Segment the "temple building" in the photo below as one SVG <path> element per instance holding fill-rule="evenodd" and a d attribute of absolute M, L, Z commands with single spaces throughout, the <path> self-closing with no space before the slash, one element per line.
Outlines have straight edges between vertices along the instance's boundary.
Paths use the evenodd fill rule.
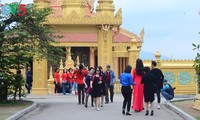
<path fill-rule="evenodd" d="M 139 56 L 139 52 L 143 42 L 144 31 L 142 28 L 140 35 L 135 34 L 128 31 L 120 27 L 122 23 L 122 9 L 119 9 L 115 15 L 115 8 L 113 4 L 113 0 L 98 0 L 97 2 L 96 11 L 94 11 L 94 0 L 34 0 L 34 2 L 39 8 L 50 7 L 55 11 L 54 14 L 50 15 L 47 22 L 44 24 L 53 26 L 57 34 L 63 36 L 63 38 L 57 40 L 61 43 L 56 45 L 60 46 L 64 46 L 67 52 L 66 57 L 67 61 L 64 61 L 63 67 L 70 68 L 76 63 L 83 63 L 87 66 L 91 66 L 93 67 L 97 66 L 101 66 L 105 68 L 107 64 L 110 64 L 112 68 L 118 76 L 124 69 L 127 64 L 134 65 L 136 60 Z M 34 79 L 38 79 L 34 83 L 35 86 L 43 86 L 42 90 L 45 94 L 45 85 L 44 78 L 47 79 L 47 76 L 45 76 L 47 69 L 47 61 L 45 60 L 40 62 L 34 62 L 33 67 Z M 37 87 L 33 87 L 33 93 L 43 92 Z M 45 73 L 40 73 L 37 71 L 45 71 Z"/>
<path fill-rule="evenodd" d="M 83 63 L 87 66 L 101 66 L 105 69 L 106 65 L 110 64 L 112 68 L 115 72 L 118 79 L 121 72 L 122 73 L 124 69 L 127 64 L 131 65 L 134 69 L 136 59 L 139 58 L 141 48 L 144 41 L 144 29 L 142 29 L 139 35 L 128 31 L 120 27 L 122 23 L 122 9 L 117 10 L 115 15 L 115 7 L 113 4 L 113 0 L 97 0 L 97 7 L 94 6 L 95 0 L 34 0 L 34 2 L 39 8 L 50 7 L 55 11 L 54 14 L 50 15 L 45 25 L 49 25 L 53 27 L 57 34 L 63 35 L 63 38 L 57 40 L 61 43 L 55 45 L 64 47 L 66 51 L 66 61 L 61 61 L 58 63 L 61 70 L 65 68 L 73 67 L 74 64 Z M 196 90 L 196 83 L 197 77 L 194 70 L 193 66 L 193 60 L 161 60 L 160 58 L 161 54 L 156 51 L 155 58 L 158 64 L 158 67 L 162 69 L 166 79 L 176 88 L 176 93 L 185 94 L 195 94 Z M 53 93 L 53 82 L 52 71 L 53 73 L 52 67 L 48 68 L 48 63 L 46 59 L 42 61 L 33 61 L 33 80 L 34 78 L 32 94 L 49 94 Z M 118 81 L 115 85 L 115 91 L 120 93 L 120 85 Z M 143 60 L 145 66 L 150 66 L 152 60 Z"/>

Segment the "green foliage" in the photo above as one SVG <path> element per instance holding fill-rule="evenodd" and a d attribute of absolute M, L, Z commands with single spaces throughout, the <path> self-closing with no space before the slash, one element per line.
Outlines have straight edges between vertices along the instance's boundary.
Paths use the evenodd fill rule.
<path fill-rule="evenodd" d="M 193 50 L 196 50 L 197 52 L 194 63 L 194 67 L 197 75 L 197 77 L 198 81 L 197 79 L 198 85 L 198 92 L 200 95 L 200 44 L 196 45 L 197 44 L 192 44 L 194 48 Z"/>
<path fill-rule="evenodd" d="M 196 71 L 199 76 L 200 74 L 200 44 L 196 45 L 197 44 L 192 44 L 194 48 L 193 50 L 197 50 L 197 53 L 195 58 L 194 65 Z"/>
<path fill-rule="evenodd" d="M 6 20 L 2 19 L 0 23 L 0 69 L 3 74 L 5 74 L 3 78 L 7 80 L 8 86 L 10 88 L 14 88 L 15 82 L 15 74 L 10 71 L 10 69 L 14 69 L 18 70 L 23 68 L 26 63 L 27 65 L 32 58 L 33 60 L 33 56 L 37 56 L 36 60 L 47 59 L 51 62 L 52 62 L 58 59 L 62 56 L 63 52 L 63 51 L 60 47 L 56 47 L 52 44 L 56 44 L 59 43 L 55 40 L 59 38 L 62 36 L 55 35 L 52 28 L 49 26 L 42 24 L 46 22 L 47 22 L 47 17 L 52 13 L 52 9 L 48 8 L 41 9 L 37 9 L 35 5 L 29 4 L 26 10 L 27 10 L 27 14 L 21 17 L 16 15 L 11 15 L 11 17 L 10 18 Z"/>

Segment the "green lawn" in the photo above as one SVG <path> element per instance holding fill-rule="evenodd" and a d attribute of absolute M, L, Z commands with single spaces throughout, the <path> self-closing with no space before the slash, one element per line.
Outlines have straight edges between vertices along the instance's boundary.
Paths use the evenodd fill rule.
<path fill-rule="evenodd" d="M 194 100 L 183 100 L 185 101 L 180 101 L 172 102 L 172 104 L 178 107 L 184 111 L 192 116 L 198 120 L 200 120 L 200 111 L 195 109 L 193 109 Z"/>
<path fill-rule="evenodd" d="M 30 101 L 7 101 L 9 102 L 0 103 L 0 120 L 4 120 L 17 112 L 18 112 L 28 107 L 34 103 Z"/>

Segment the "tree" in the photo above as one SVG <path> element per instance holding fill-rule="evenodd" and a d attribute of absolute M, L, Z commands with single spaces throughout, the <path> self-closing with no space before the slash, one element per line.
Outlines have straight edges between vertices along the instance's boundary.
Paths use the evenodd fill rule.
<path fill-rule="evenodd" d="M 194 67 L 197 75 L 197 80 L 198 88 L 198 92 L 200 95 L 200 44 L 196 45 L 197 44 L 192 44 L 194 48 L 193 50 L 197 50 L 197 52 L 194 63 Z"/>
<path fill-rule="evenodd" d="M 17 9 L 15 13 L 11 13 L 7 16 L 1 16 L 0 19 L 0 73 L 4 75 L 4 80 L 5 80 L 9 88 L 15 81 L 14 80 L 14 73 L 11 72 L 10 69 L 16 69 L 18 70 L 24 67 L 24 63 L 25 64 L 29 63 L 30 59 L 33 59 L 33 56 L 37 56 L 37 60 L 43 59 L 44 58 L 50 60 L 48 61 L 53 61 L 57 58 L 61 57 L 63 53 L 62 49 L 53 45 L 59 43 L 55 40 L 61 36 L 56 35 L 51 27 L 46 25 L 43 25 L 46 21 L 48 17 L 52 12 L 53 11 L 49 8 L 37 9 L 33 4 L 29 4 L 23 7 L 26 9 L 26 14 L 22 14 L 21 7 L 16 7 L 16 10 Z M 0 86 L 0 90 L 1 88 L 3 86 Z"/>

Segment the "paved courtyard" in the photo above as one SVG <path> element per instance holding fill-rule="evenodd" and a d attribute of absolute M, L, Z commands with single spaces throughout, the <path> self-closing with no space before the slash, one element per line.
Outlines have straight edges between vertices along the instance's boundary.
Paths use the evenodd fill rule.
<path fill-rule="evenodd" d="M 161 109 L 159 110 L 156 108 L 157 104 L 155 106 L 155 115 L 153 116 L 145 116 L 145 111 L 138 113 L 133 112 L 135 111 L 131 111 L 132 115 L 133 116 L 126 116 L 122 115 L 121 111 L 123 98 L 121 94 L 115 94 L 113 103 L 105 104 L 104 103 L 104 107 L 100 108 L 100 111 L 98 111 L 94 110 L 94 108 L 90 106 L 90 100 L 89 102 L 89 106 L 90 107 L 86 108 L 82 105 L 78 105 L 77 102 L 77 96 L 73 95 L 72 96 L 66 95 L 67 96 L 59 95 L 55 95 L 37 96 L 29 95 L 27 98 L 34 101 L 38 102 L 39 106 L 38 108 L 26 115 L 22 118 L 19 119 L 22 120 L 135 120 L 146 120 L 144 119 L 153 120 L 183 120 L 183 119 L 172 111 L 168 109 L 163 105 L 161 105 Z"/>

